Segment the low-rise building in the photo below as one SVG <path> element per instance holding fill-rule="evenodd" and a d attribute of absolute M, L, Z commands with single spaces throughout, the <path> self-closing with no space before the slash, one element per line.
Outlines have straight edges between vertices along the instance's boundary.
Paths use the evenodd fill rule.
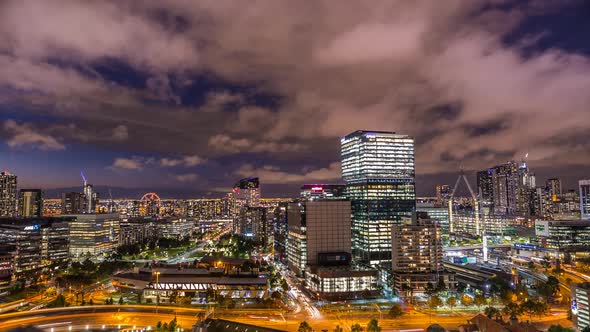
<path fill-rule="evenodd" d="M 147 218 L 130 218 L 132 219 L 122 220 L 120 224 L 119 239 L 119 246 L 123 246 L 139 244 L 144 244 L 149 241 L 157 239 L 159 235 L 158 227 L 154 220 Z"/>
<path fill-rule="evenodd" d="M 340 300 L 377 297 L 379 294 L 377 280 L 378 282 L 378 271 L 370 268 L 363 268 L 359 266 L 320 266 L 306 266 L 305 277 L 305 283 L 306 287 L 311 293 L 316 295 L 319 299 Z"/>
<path fill-rule="evenodd" d="M 170 303 L 172 297 L 189 297 L 196 301 L 205 299 L 209 290 L 216 291 L 217 295 L 237 299 L 261 299 L 267 295 L 267 287 L 268 279 L 266 275 L 257 272 L 237 274 L 226 273 L 224 268 L 211 267 L 207 268 L 186 268 L 180 269 L 176 267 L 156 267 L 152 268 L 136 268 L 132 271 L 118 273 L 112 277 L 113 286 L 121 290 L 131 291 L 141 295 L 142 301 L 156 303 Z"/>
<path fill-rule="evenodd" d="M 588 221 L 572 220 L 539 220 L 535 222 L 535 233 L 538 246 L 539 245 L 546 248 L 572 250 L 582 248 L 586 248 L 590 246 L 590 224 Z"/>
<path fill-rule="evenodd" d="M 175 217 L 170 218 L 160 219 L 157 222 L 161 238 L 162 237 L 180 239 L 182 239 L 190 236 L 195 227 L 195 221 L 193 218 Z"/>
<path fill-rule="evenodd" d="M 119 215 L 115 213 L 113 214 L 76 214 L 63 216 L 73 219 L 69 223 L 70 246 L 69 249 L 71 258 L 77 260 L 82 260 L 86 258 L 97 258 L 115 250 L 119 242 L 119 232 L 120 224 Z"/>

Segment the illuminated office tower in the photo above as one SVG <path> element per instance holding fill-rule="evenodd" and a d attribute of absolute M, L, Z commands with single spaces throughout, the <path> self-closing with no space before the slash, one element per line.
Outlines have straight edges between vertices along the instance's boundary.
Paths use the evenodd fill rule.
<path fill-rule="evenodd" d="M 406 135 L 402 135 L 391 132 L 355 131 L 341 139 L 342 176 L 346 184 L 346 196 L 351 200 L 352 220 L 352 239 L 353 255 L 356 260 L 373 265 L 385 264 L 389 268 L 391 259 L 391 230 L 393 225 L 401 223 L 403 217 L 410 216 L 416 207 L 415 194 L 415 172 L 414 139 Z"/>
<path fill-rule="evenodd" d="M 17 176 L 6 171 L 0 173 L 0 217 L 12 217 L 16 215 L 17 199 Z"/>
<path fill-rule="evenodd" d="M 580 210 L 581 212 L 581 219 L 586 220 L 590 220 L 590 180 L 580 180 L 579 183 Z"/>
<path fill-rule="evenodd" d="M 42 191 L 39 189 L 21 189 L 19 194 L 18 213 L 20 217 L 41 217 L 43 213 L 43 206 Z"/>

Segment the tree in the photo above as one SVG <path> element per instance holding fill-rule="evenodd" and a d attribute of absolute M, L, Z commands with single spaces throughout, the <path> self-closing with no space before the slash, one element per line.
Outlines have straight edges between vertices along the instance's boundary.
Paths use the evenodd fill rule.
<path fill-rule="evenodd" d="M 425 289 L 425 293 L 430 297 L 431 297 L 438 293 L 437 288 L 434 284 L 429 282 L 428 284 L 427 282 Z"/>
<path fill-rule="evenodd" d="M 124 303 L 124 300 L 122 294 L 119 298 L 118 304 L 121 305 L 125 304 Z"/>
<path fill-rule="evenodd" d="M 541 262 L 541 264 L 545 270 L 546 271 L 551 267 L 551 263 L 550 258 L 549 256 L 545 256 Z"/>
<path fill-rule="evenodd" d="M 388 316 L 391 318 L 398 318 L 402 316 L 404 314 L 403 309 L 402 309 L 400 304 L 398 303 L 394 303 L 388 313 Z"/>
<path fill-rule="evenodd" d="M 297 332 L 314 332 L 314 330 L 306 321 L 302 321 L 304 322 L 301 322 L 298 328 Z"/>
<path fill-rule="evenodd" d="M 534 263 L 535 262 L 529 261 L 527 264 L 528 269 L 532 271 L 535 271 L 536 269 L 536 267 Z"/>
<path fill-rule="evenodd" d="M 443 305 L 443 302 L 440 297 L 436 296 L 432 296 L 428 302 L 428 306 L 432 309 L 434 310 Z"/>
<path fill-rule="evenodd" d="M 531 321 L 533 316 L 536 315 L 540 316 L 546 313 L 549 309 L 548 305 L 544 302 L 529 300 L 527 300 L 520 305 L 522 312 L 528 314 Z"/>
<path fill-rule="evenodd" d="M 522 308 L 517 304 L 513 302 L 508 304 L 502 309 L 502 313 L 509 316 L 511 320 L 516 320 L 518 316 L 522 313 Z"/>
<path fill-rule="evenodd" d="M 550 286 L 554 293 L 559 290 L 559 280 L 554 276 L 549 276 L 546 283 L 549 287 Z"/>
<path fill-rule="evenodd" d="M 290 290 L 290 288 L 286 280 L 285 279 L 281 279 L 281 288 L 286 292 Z"/>
<path fill-rule="evenodd" d="M 444 283 L 444 279 L 441 275 L 436 286 L 436 289 L 438 293 L 443 292 L 447 290 L 447 286 L 445 282 Z"/>
<path fill-rule="evenodd" d="M 561 325 L 557 324 L 558 325 L 552 325 L 548 328 L 548 332 L 573 332 L 573 329 L 569 328 L 566 328 Z M 588 326 L 581 331 L 584 332 L 590 331 L 590 329 Z"/>
<path fill-rule="evenodd" d="M 449 297 L 446 301 L 446 303 L 452 311 L 453 309 L 453 307 L 455 307 L 457 303 L 457 299 L 454 297 Z"/>
<path fill-rule="evenodd" d="M 378 325 L 378 321 L 375 319 L 373 319 L 369 321 L 366 331 L 369 332 L 381 332 L 382 328 Z"/>
<path fill-rule="evenodd" d="M 53 302 L 52 306 L 55 307 L 64 307 L 66 306 L 66 302 L 65 297 L 61 294 L 57 296 L 57 297 Z"/>
<path fill-rule="evenodd" d="M 494 307 L 490 306 L 489 306 L 484 309 L 484 313 L 488 318 L 493 319 L 501 318 L 501 314 L 500 310 Z"/>
<path fill-rule="evenodd" d="M 357 323 L 351 326 L 351 332 L 362 332 L 362 328 L 360 324 Z"/>
<path fill-rule="evenodd" d="M 481 310 L 481 306 L 485 305 L 486 303 L 486 299 L 482 294 L 478 294 L 474 296 L 474 304 L 479 308 L 477 309 Z"/>
<path fill-rule="evenodd" d="M 463 294 L 460 300 L 461 304 L 466 307 L 471 306 L 473 303 L 473 299 L 469 296 L 467 294 Z"/>

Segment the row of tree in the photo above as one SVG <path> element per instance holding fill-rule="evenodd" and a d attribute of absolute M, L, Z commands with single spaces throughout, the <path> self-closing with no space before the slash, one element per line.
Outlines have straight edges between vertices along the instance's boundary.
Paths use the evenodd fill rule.
<path fill-rule="evenodd" d="M 365 330 L 363 330 L 362 326 L 358 323 L 354 324 L 350 327 L 350 332 L 360 332 L 364 331 L 368 332 L 381 332 L 382 328 L 378 325 L 378 320 L 373 319 L 369 321 Z M 300 323 L 297 332 L 315 332 L 315 330 L 305 321 Z M 333 332 L 342 332 L 345 330 L 338 325 L 333 329 Z"/>

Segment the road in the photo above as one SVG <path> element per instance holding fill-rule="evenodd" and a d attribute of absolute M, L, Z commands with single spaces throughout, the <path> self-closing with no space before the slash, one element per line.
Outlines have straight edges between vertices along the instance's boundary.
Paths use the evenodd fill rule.
<path fill-rule="evenodd" d="M 189 328 L 197 322 L 199 313 L 205 312 L 201 309 L 160 306 L 156 315 L 154 306 L 94 306 L 45 309 L 32 312 L 23 312 L 0 315 L 0 331 L 31 324 L 42 327 L 47 331 L 67 331 L 71 325 L 73 330 L 83 330 L 87 328 L 118 327 L 140 327 L 155 326 L 158 321 L 167 322 L 176 317 L 179 324 L 185 328 Z M 399 319 L 384 319 L 379 321 L 384 331 L 395 331 L 407 329 L 424 329 L 432 323 L 437 323 L 448 329 L 455 329 L 473 315 L 455 313 L 451 315 L 430 315 L 426 313 L 414 312 Z M 281 316 L 279 312 L 272 310 L 249 310 L 245 309 L 222 313 L 216 313 L 214 317 L 227 319 L 260 326 L 270 327 L 287 331 L 296 331 L 301 320 Z M 365 326 L 372 317 L 359 315 L 355 313 L 348 316 L 345 312 L 340 318 L 329 318 L 311 319 L 307 321 L 317 332 L 326 329 L 330 331 L 337 325 L 344 326 L 346 331 L 354 322 Z M 550 325 L 558 323 L 567 326 L 572 324 L 565 319 L 565 313 L 555 313 L 536 320 L 540 326 L 545 328 Z"/>

